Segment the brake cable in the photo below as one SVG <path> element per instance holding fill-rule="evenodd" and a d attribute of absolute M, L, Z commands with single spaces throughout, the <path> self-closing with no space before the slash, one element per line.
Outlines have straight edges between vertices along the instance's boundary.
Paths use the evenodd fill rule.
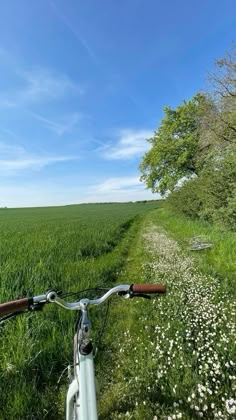
<path fill-rule="evenodd" d="M 74 292 L 62 293 L 61 297 L 65 298 L 73 296 L 78 296 L 83 293 L 87 292 L 96 291 L 107 291 L 110 289 L 108 288 L 96 287 L 98 288 L 92 288 L 86 289 L 76 292 Z"/>
<path fill-rule="evenodd" d="M 13 313 L 3 316 L 1 319 L 0 317 L 0 325 L 4 323 L 6 321 L 17 316 L 18 315 L 25 313 L 27 311 L 21 311 Z"/>

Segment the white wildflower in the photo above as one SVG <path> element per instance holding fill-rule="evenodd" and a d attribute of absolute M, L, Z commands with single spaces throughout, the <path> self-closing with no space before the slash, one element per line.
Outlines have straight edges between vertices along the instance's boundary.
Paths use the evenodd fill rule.
<path fill-rule="evenodd" d="M 225 403 L 226 411 L 230 414 L 235 414 L 236 412 L 236 400 L 235 400 L 231 398 L 231 399 L 225 401 Z"/>

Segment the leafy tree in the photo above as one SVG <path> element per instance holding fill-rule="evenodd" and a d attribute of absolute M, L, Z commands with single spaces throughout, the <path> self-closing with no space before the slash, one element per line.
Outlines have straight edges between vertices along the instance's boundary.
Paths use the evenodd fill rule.
<path fill-rule="evenodd" d="M 209 93 L 195 95 L 189 102 L 185 102 L 174 110 L 169 107 L 164 108 L 165 115 L 161 122 L 160 126 L 149 141 L 152 147 L 144 156 L 140 166 L 142 174 L 141 178 L 153 192 L 159 192 L 163 195 L 168 193 L 168 202 L 176 209 L 191 217 L 196 217 L 212 223 L 218 223 L 232 229 L 236 228 L 236 48 L 222 59 L 217 61 L 215 71 L 210 77 L 212 87 Z"/>
<path fill-rule="evenodd" d="M 186 102 L 174 109 L 167 107 L 164 108 L 165 117 L 162 120 L 159 129 L 155 132 L 153 137 L 148 140 L 152 146 L 150 150 L 145 155 L 140 165 L 140 169 L 142 174 L 141 179 L 153 192 L 160 192 L 162 195 L 169 191 L 173 191 L 180 180 L 191 177 L 198 172 L 198 158 L 197 153 L 199 145 L 200 126 L 200 122 L 205 109 L 209 101 L 207 97 L 201 94 L 196 94 L 190 101 Z"/>

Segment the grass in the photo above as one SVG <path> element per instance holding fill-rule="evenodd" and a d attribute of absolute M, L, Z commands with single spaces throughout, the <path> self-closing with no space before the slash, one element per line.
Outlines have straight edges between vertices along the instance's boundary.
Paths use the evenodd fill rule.
<path fill-rule="evenodd" d="M 111 286 L 123 269 L 127 256 L 130 241 L 136 233 L 143 214 L 147 211 L 156 207 L 158 203 L 140 203 L 85 205 L 36 209 L 0 209 L 0 263 L 1 301 L 43 293 L 50 288 L 58 288 L 64 291 L 76 291 L 100 285 Z M 74 314 L 49 306 L 41 313 L 25 316 L 4 324 L 0 331 L 0 393 L 1 397 L 0 418 L 25 420 L 46 418 L 57 419 L 63 418 L 64 393 L 67 380 L 64 376 L 58 385 L 58 380 L 63 370 L 72 360 L 72 340 L 75 321 Z"/>
<path fill-rule="evenodd" d="M 0 250 L 0 275 L 2 300 L 26 294 L 39 293 L 51 286 L 73 291 L 92 286 L 140 282 L 165 282 L 168 287 L 167 295 L 150 301 L 134 299 L 125 301 L 118 297 L 110 304 L 108 323 L 96 361 L 96 369 L 100 385 L 99 416 L 101 420 L 133 419 L 138 420 L 164 420 L 205 418 L 233 419 L 236 411 L 235 285 L 236 235 L 202 223 L 191 221 L 176 214 L 161 203 L 130 203 L 125 204 L 71 206 L 66 208 L 7 210 L 0 210 L 1 245 Z M 58 385 L 58 380 L 63 370 L 72 360 L 72 340 L 75 316 L 52 306 L 36 316 L 22 317 L 5 325 L 0 331 L 1 397 L 0 418 L 25 420 L 30 419 L 63 419 L 63 404 L 67 383 L 64 375 Z M 200 234 L 207 237 L 214 243 L 211 250 L 196 252 L 189 251 L 189 239 Z M 105 306 L 91 310 L 93 327 L 101 336 L 101 323 L 106 310 Z"/>
<path fill-rule="evenodd" d="M 102 391 L 100 407 L 100 418 L 114 420 L 121 419 L 149 420 L 213 418 L 232 419 L 236 412 L 236 369 L 235 323 L 236 309 L 232 286 L 235 281 L 235 272 L 231 261 L 232 249 L 236 234 L 224 232 L 223 236 L 220 230 L 176 215 L 164 206 L 147 214 L 143 221 L 129 256 L 129 264 L 125 273 L 119 280 L 131 283 L 137 281 L 137 272 L 142 282 L 163 282 L 167 284 L 168 292 L 166 296 L 150 301 L 137 301 L 123 302 L 111 308 L 111 315 L 106 340 L 104 353 L 101 357 L 99 375 L 102 379 Z M 189 239 L 200 234 L 209 235 L 214 242 L 214 246 L 211 250 L 193 253 L 188 249 Z M 110 354 L 107 349 L 113 349 Z"/>
<path fill-rule="evenodd" d="M 219 227 L 202 222 L 192 220 L 177 214 L 171 209 L 165 206 L 154 213 L 154 223 L 159 224 L 167 230 L 173 238 L 177 240 L 184 252 L 194 257 L 197 265 L 203 272 L 217 277 L 221 282 L 223 289 L 229 291 L 235 298 L 236 294 L 235 282 L 236 274 L 236 233 L 228 231 Z M 188 251 L 189 246 L 189 242 L 193 237 L 201 235 L 207 238 L 214 244 L 211 250 L 198 252 Z"/>

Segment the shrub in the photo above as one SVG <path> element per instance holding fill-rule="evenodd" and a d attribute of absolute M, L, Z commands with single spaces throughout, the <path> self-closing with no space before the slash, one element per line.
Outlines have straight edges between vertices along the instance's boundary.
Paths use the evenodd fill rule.
<path fill-rule="evenodd" d="M 199 218 L 208 222 L 223 225 L 232 230 L 236 228 L 236 154 L 233 149 L 232 152 L 223 158 L 213 162 L 203 169 L 199 176 L 193 179 L 187 181 L 173 193 L 167 199 L 171 206 L 175 207 L 175 209 L 183 213 L 187 216 L 193 218 Z"/>

